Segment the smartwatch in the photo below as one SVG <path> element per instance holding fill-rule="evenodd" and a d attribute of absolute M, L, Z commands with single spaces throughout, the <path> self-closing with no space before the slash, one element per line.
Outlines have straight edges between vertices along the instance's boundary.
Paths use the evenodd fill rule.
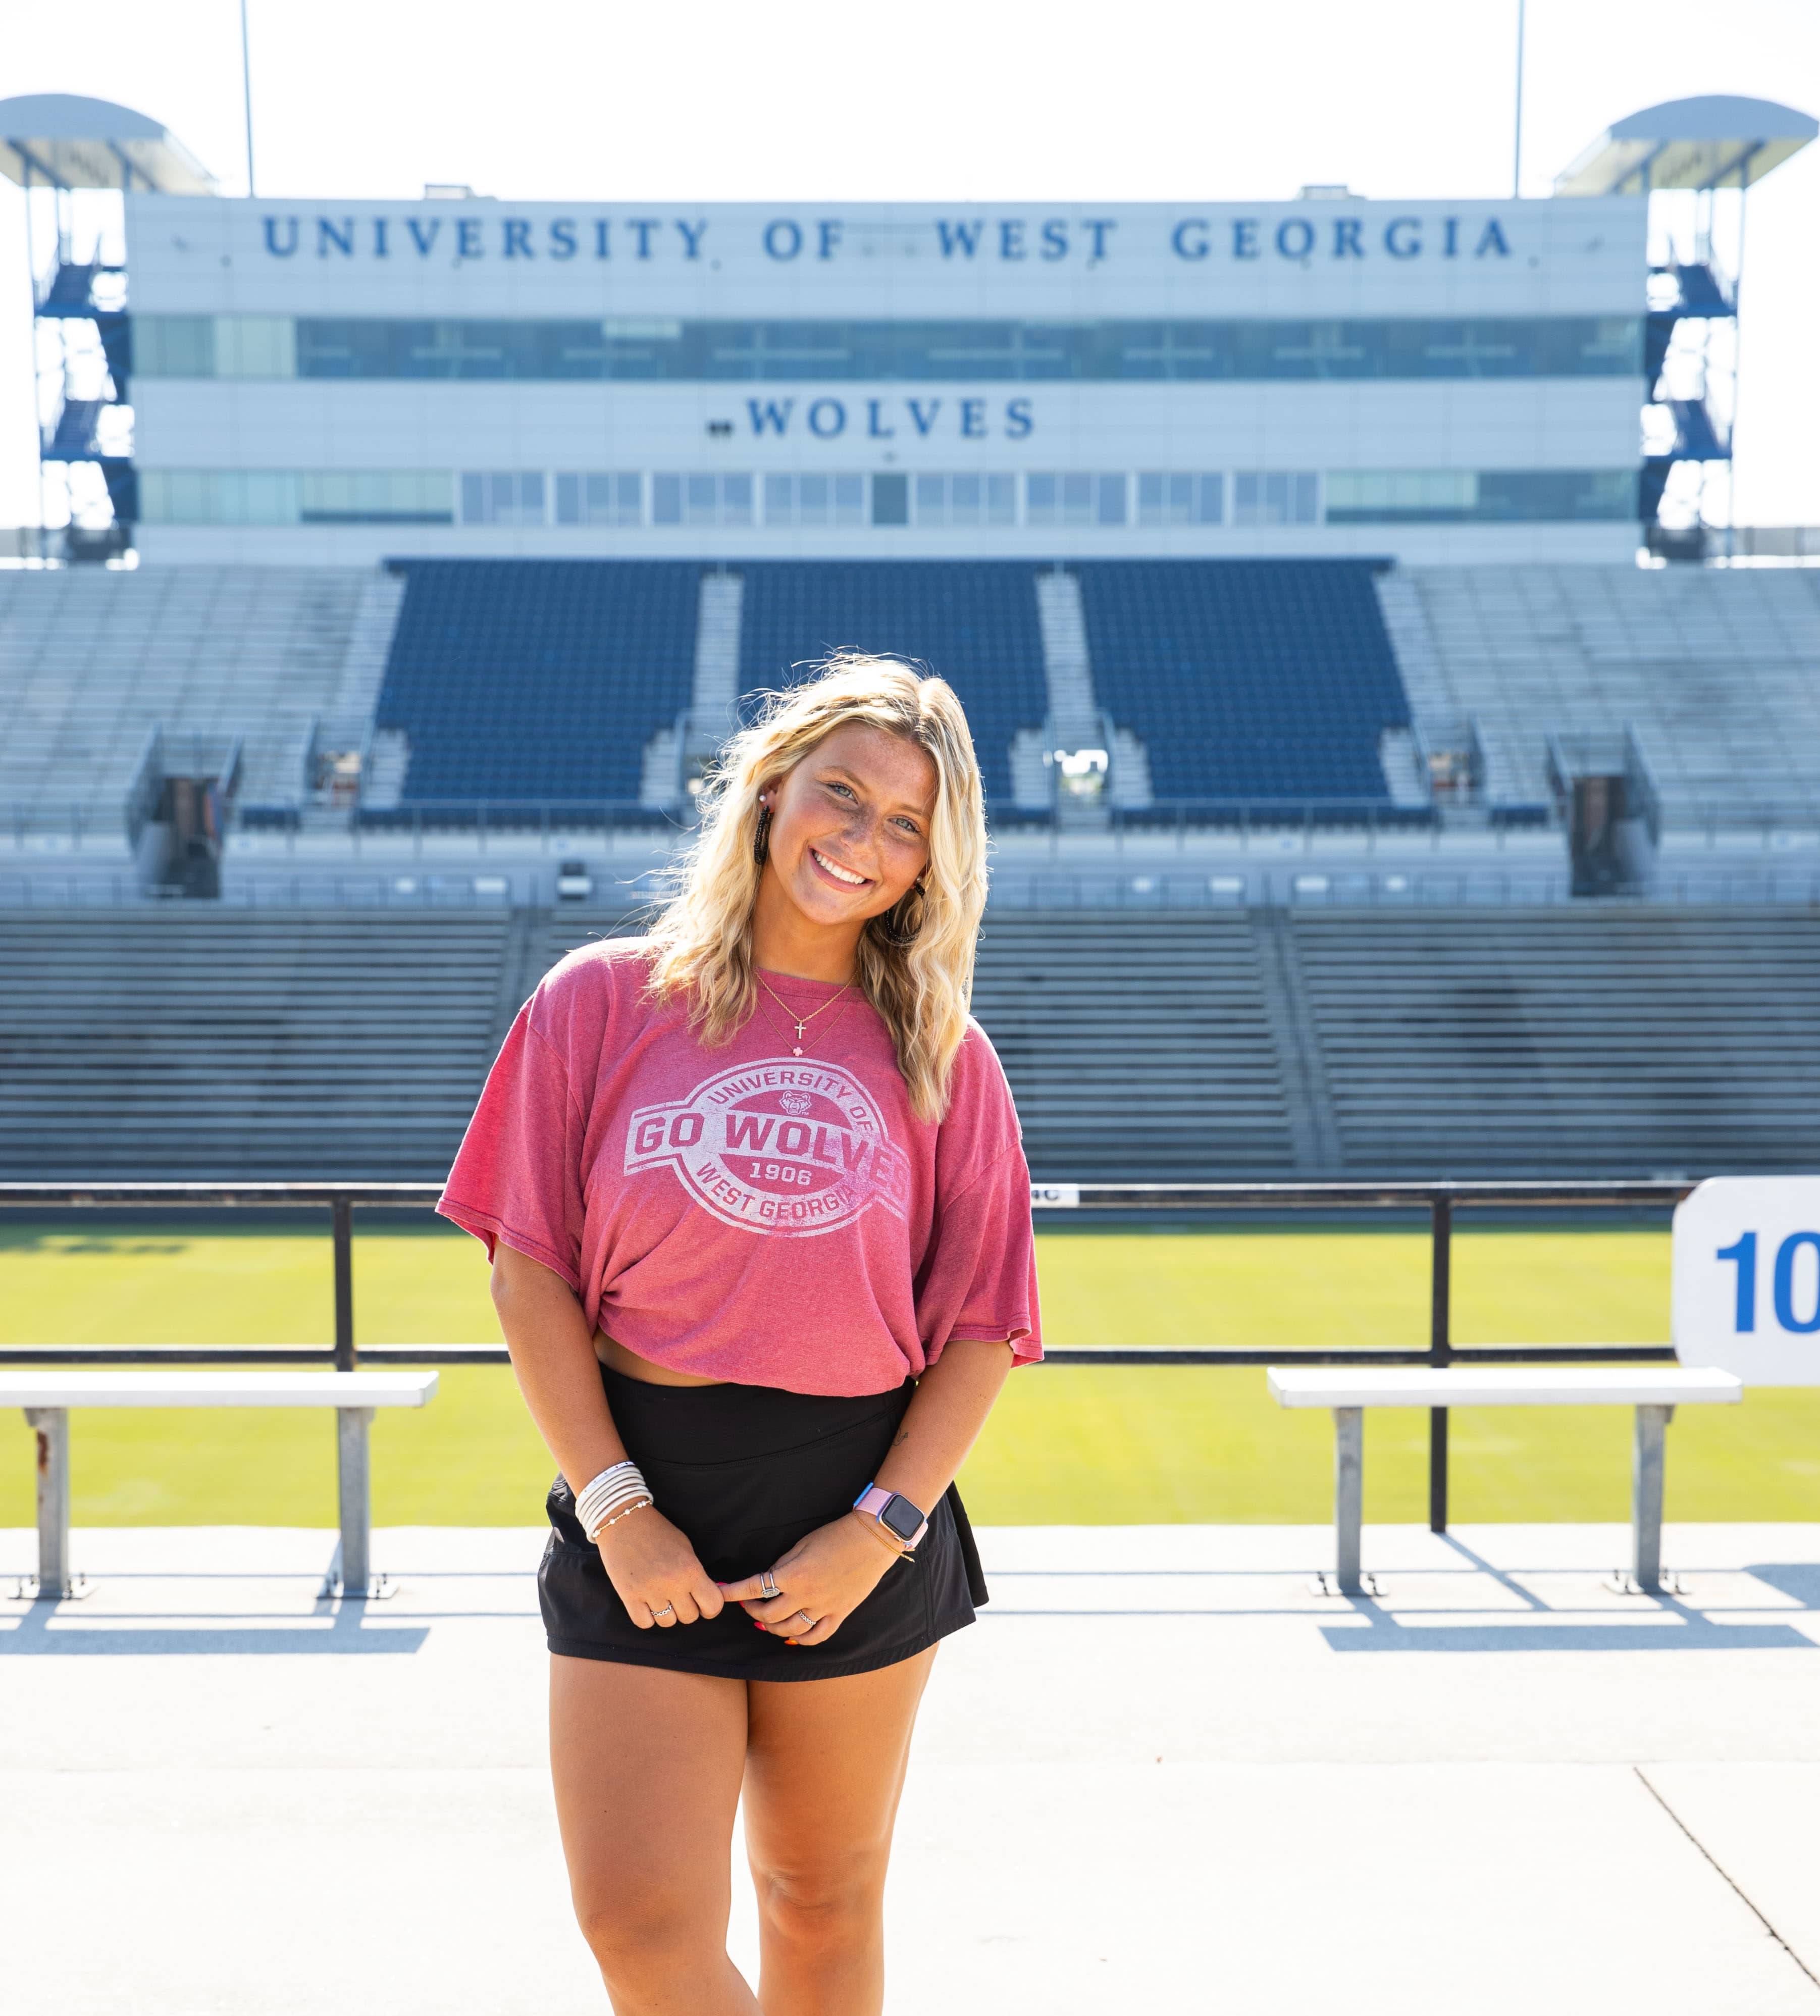
<path fill-rule="evenodd" d="M 920 1542 L 928 1529 L 928 1519 L 920 1509 L 901 1495 L 888 1491 L 873 1482 L 855 1500 L 853 1508 L 872 1516 L 908 1550 L 913 1550 Z"/>

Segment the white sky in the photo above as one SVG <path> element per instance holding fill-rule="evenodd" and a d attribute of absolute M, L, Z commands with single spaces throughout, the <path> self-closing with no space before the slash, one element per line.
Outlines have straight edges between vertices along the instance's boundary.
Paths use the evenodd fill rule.
<path fill-rule="evenodd" d="M 1498 196 L 1510 189 L 1516 0 L 1296 0 L 1293 5 L 1223 0 L 921 0 L 908 8 L 813 0 L 700 0 L 630 6 L 574 1 L 249 0 L 259 191 L 290 196 L 415 197 L 426 181 L 459 181 L 500 197 L 569 200 L 1257 200 L 1289 198 L 1303 182 L 1340 182 L 1371 197 Z M 1654 102 L 1714 92 L 1767 97 L 1820 112 L 1820 0 L 1530 0 L 1526 71 L 1523 193 L 1546 195 L 1554 175 L 1612 121 Z M 64 91 L 119 100 L 161 121 L 236 194 L 246 189 L 237 0 L 90 0 L 50 8 L 0 0 L 0 92 Z M 1737 516 L 1739 523 L 1820 524 L 1820 407 L 1811 380 L 1820 305 L 1820 143 L 1775 173 L 1750 198 Z M 21 193 L 0 182 L 0 525 L 34 519 Z"/>

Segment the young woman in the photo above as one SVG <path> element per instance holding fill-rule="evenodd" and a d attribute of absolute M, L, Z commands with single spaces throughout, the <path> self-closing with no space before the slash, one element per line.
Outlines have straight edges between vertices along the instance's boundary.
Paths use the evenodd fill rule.
<path fill-rule="evenodd" d="M 950 687 L 888 659 L 843 657 L 782 697 L 723 751 L 678 893 L 647 938 L 590 945 L 559 963 L 519 1014 L 487 1082 L 440 1208 L 488 1244 L 495 1300 L 524 1399 L 558 1465 L 539 1589 L 552 1657 L 552 1771 L 576 1911 L 619 2016 L 873 2016 L 883 2007 L 883 1886 L 914 1718 L 939 1639 L 971 1622 L 986 1593 L 954 1478 L 1014 1363 L 1040 1356 L 1027 1174 L 1006 1082 L 967 1005 L 987 880 L 981 787 L 966 718 Z M 726 1954 L 731 1830 L 741 1795 L 762 1935 L 757 1998 Z"/>

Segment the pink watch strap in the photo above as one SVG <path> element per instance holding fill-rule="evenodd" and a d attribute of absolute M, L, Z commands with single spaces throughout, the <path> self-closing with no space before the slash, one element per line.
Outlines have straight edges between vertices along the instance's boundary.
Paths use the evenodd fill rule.
<path fill-rule="evenodd" d="M 897 1494 L 875 1484 L 868 1488 L 854 1502 L 854 1509 L 879 1520 L 884 1508 Z M 906 1540 L 894 1532 L 893 1536 L 901 1540 L 907 1548 L 913 1549 L 920 1543 L 928 1529 L 928 1521 L 925 1518 L 913 1535 Z"/>

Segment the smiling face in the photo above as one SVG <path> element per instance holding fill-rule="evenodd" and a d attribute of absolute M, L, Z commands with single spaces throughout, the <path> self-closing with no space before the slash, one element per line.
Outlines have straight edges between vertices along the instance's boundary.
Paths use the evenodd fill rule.
<path fill-rule="evenodd" d="M 759 794 L 772 812 L 768 859 L 761 881 L 757 921 L 761 939 L 779 931 L 790 938 L 842 941 L 849 956 L 866 921 L 889 910 L 908 891 L 928 866 L 930 826 L 939 784 L 934 762 L 915 742 L 863 723 L 849 722 L 831 733 L 781 779 Z"/>

